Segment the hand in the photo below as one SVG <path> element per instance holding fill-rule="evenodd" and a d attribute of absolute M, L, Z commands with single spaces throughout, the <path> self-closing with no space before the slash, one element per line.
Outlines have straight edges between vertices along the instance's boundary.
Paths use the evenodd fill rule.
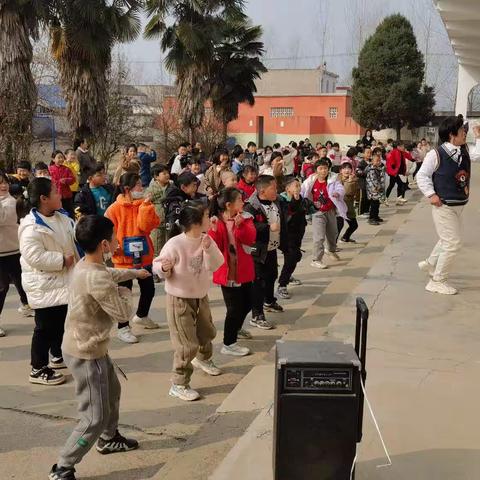
<path fill-rule="evenodd" d="M 241 213 L 238 213 L 234 218 L 235 226 L 237 227 L 241 225 L 243 223 L 244 219 Z"/>
<path fill-rule="evenodd" d="M 203 238 L 201 243 L 202 245 L 203 250 L 208 250 L 212 243 L 212 241 L 209 235 L 205 235 Z"/>
<path fill-rule="evenodd" d="M 473 127 L 473 132 L 475 139 L 480 139 L 480 125 Z"/>
<path fill-rule="evenodd" d="M 214 192 L 212 188 L 211 187 L 207 187 L 206 190 L 206 192 L 209 197 L 209 198 L 214 195 Z"/>
<path fill-rule="evenodd" d="M 210 219 L 210 229 L 215 232 L 217 231 L 218 222 L 218 218 L 216 216 L 212 216 Z"/>
<path fill-rule="evenodd" d="M 272 223 L 270 226 L 270 231 L 276 233 L 274 232 L 279 232 L 280 230 L 280 224 L 278 223 Z"/>
<path fill-rule="evenodd" d="M 137 271 L 137 278 L 141 279 L 145 279 L 151 276 L 151 274 L 148 270 L 142 269 Z"/>
<path fill-rule="evenodd" d="M 300 198 L 300 194 L 297 192 L 295 192 L 293 196 L 293 197 L 297 202 Z"/>
<path fill-rule="evenodd" d="M 161 262 L 161 268 L 163 272 L 167 272 L 172 270 L 174 266 L 173 262 L 169 259 L 163 259 Z"/>
<path fill-rule="evenodd" d="M 430 203 L 434 206 L 439 207 L 443 206 L 439 196 L 435 194 L 430 197 L 429 198 Z"/>
<path fill-rule="evenodd" d="M 74 265 L 75 258 L 73 254 L 72 255 L 64 256 L 64 267 L 68 269 L 69 268 Z"/>
<path fill-rule="evenodd" d="M 150 192 L 148 193 L 146 193 L 144 197 L 144 203 L 150 203 L 152 199 L 152 193 Z"/>

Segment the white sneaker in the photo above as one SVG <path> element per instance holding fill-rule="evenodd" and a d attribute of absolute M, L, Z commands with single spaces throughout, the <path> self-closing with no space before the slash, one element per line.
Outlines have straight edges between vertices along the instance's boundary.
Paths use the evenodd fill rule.
<path fill-rule="evenodd" d="M 0 337 L 4 337 L 6 336 L 6 332 L 1 328 L 0 329 Z"/>
<path fill-rule="evenodd" d="M 389 207 L 390 205 L 387 199 L 385 199 L 383 203 L 384 206 Z"/>
<path fill-rule="evenodd" d="M 240 346 L 236 343 L 229 345 L 223 345 L 221 351 L 221 353 L 225 355 L 238 356 L 246 356 L 250 354 L 250 350 L 246 347 L 242 347 Z"/>
<path fill-rule="evenodd" d="M 200 394 L 195 390 L 191 389 L 189 385 L 185 386 L 173 384 L 169 391 L 169 395 L 180 399 L 186 401 L 194 401 L 200 398 Z"/>
<path fill-rule="evenodd" d="M 429 274 L 430 277 L 433 277 L 435 271 L 435 267 L 425 260 L 418 262 L 418 268 L 422 271 Z"/>
<path fill-rule="evenodd" d="M 191 363 L 194 367 L 202 369 L 203 371 L 209 375 L 213 376 L 217 376 L 221 374 L 222 372 L 214 363 L 211 359 L 203 361 L 198 359 L 199 358 L 194 358 Z"/>
<path fill-rule="evenodd" d="M 327 265 L 321 261 L 315 261 L 317 260 L 313 261 L 312 261 L 310 265 L 312 267 L 320 269 L 327 269 L 328 267 L 328 265 Z"/>
<path fill-rule="evenodd" d="M 341 259 L 337 253 L 335 252 L 326 252 L 327 256 L 332 260 L 336 261 L 340 261 Z"/>
<path fill-rule="evenodd" d="M 34 316 L 34 312 L 28 304 L 26 305 L 21 305 L 18 309 L 17 311 L 21 314 L 26 317 L 32 317 Z"/>
<path fill-rule="evenodd" d="M 442 282 L 434 281 L 433 279 L 428 282 L 425 288 L 428 291 L 433 293 L 437 293 L 447 295 L 454 295 L 458 293 L 456 289 L 446 283 Z"/>
<path fill-rule="evenodd" d="M 398 197 L 396 201 L 397 204 L 403 204 L 407 203 L 407 200 L 406 199 L 402 197 Z"/>
<path fill-rule="evenodd" d="M 120 340 L 126 343 L 132 344 L 134 343 L 138 343 L 138 339 L 131 331 L 131 327 L 127 325 L 125 327 L 118 329 L 117 336 Z"/>
<path fill-rule="evenodd" d="M 147 316 L 148 317 L 139 317 L 135 315 L 132 320 L 133 323 L 140 326 L 144 327 L 146 329 L 156 329 L 160 328 L 160 325 L 156 323 Z"/>

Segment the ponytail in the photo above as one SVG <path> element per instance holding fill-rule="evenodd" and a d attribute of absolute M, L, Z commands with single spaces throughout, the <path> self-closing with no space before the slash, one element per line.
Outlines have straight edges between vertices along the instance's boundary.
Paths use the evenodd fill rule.
<path fill-rule="evenodd" d="M 41 196 L 49 197 L 52 191 L 52 184 L 51 180 L 43 177 L 36 177 L 29 184 L 23 195 L 18 198 L 16 207 L 18 218 L 23 218 L 29 213 L 32 208 L 39 208 L 41 203 Z"/>
<path fill-rule="evenodd" d="M 210 216 L 218 216 L 226 210 L 227 203 L 232 203 L 236 201 L 239 196 L 242 197 L 242 192 L 238 189 L 234 187 L 229 187 L 220 191 L 212 200 L 210 211 Z"/>

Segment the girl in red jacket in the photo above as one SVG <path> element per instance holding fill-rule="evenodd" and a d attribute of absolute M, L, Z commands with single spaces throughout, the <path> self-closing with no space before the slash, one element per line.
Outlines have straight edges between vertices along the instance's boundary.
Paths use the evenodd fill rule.
<path fill-rule="evenodd" d="M 254 262 L 249 249 L 255 243 L 256 232 L 251 215 L 243 213 L 243 205 L 242 192 L 235 188 L 225 188 L 218 196 L 216 200 L 218 217 L 212 217 L 212 227 L 208 233 L 216 243 L 223 255 L 225 260 L 223 264 L 213 275 L 214 283 L 221 286 L 224 299 L 227 309 L 225 321 L 223 346 L 221 350 L 222 354 L 237 356 L 244 356 L 250 354 L 250 349 L 237 345 L 237 338 L 251 338 L 251 334 L 242 328 L 244 320 L 252 308 L 251 289 L 255 275 Z"/>
<path fill-rule="evenodd" d="M 61 200 L 63 209 L 68 212 L 69 216 L 74 219 L 73 206 L 73 194 L 70 188 L 76 181 L 76 179 L 70 169 L 64 165 L 65 159 L 63 152 L 57 150 L 52 153 L 52 161 L 49 167 L 49 171 L 51 178 L 51 180 L 57 191 L 61 196 Z"/>
<path fill-rule="evenodd" d="M 411 160 L 412 158 L 409 152 L 406 152 L 403 142 L 399 141 L 393 144 L 393 150 L 387 155 L 386 164 L 386 171 L 390 178 L 390 181 L 386 191 L 386 198 L 385 205 L 388 206 L 388 199 L 392 190 L 396 183 L 397 187 L 397 204 L 402 205 L 408 201 L 405 198 L 405 193 L 407 189 L 407 183 L 403 181 L 402 176 L 406 176 L 407 173 L 406 160 Z"/>

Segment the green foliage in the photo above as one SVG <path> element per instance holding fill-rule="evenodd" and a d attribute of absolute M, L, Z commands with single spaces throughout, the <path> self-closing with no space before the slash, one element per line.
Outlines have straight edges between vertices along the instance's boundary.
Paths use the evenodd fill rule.
<path fill-rule="evenodd" d="M 367 39 L 360 53 L 357 67 L 353 69 L 352 115 L 355 120 L 360 124 L 368 128 L 380 129 L 385 128 L 395 128 L 399 137 L 401 127 L 415 128 L 426 124 L 433 116 L 433 108 L 435 103 L 433 87 L 423 86 L 425 64 L 422 53 L 418 49 L 412 26 L 406 18 L 400 15 L 393 15 L 384 19 L 372 36 Z"/>
<path fill-rule="evenodd" d="M 238 116 L 238 103 L 245 101 L 253 104 L 254 81 L 265 68 L 259 58 L 263 53 L 263 43 L 258 41 L 261 34 L 261 28 L 250 25 L 243 11 L 244 0 L 147 0 L 147 13 L 150 18 L 145 30 L 145 38 L 161 38 L 161 49 L 167 53 L 165 60 L 166 68 L 177 76 L 179 111 L 184 127 L 188 129 L 192 141 L 194 132 L 201 126 L 204 116 L 204 106 L 207 99 L 211 98 L 216 115 L 222 122 L 228 122 Z"/>

